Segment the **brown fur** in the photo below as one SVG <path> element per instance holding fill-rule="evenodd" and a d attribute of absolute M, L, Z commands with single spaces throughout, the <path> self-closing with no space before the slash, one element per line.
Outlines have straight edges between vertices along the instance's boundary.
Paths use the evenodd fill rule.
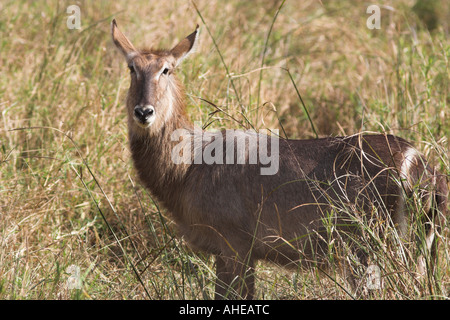
<path fill-rule="evenodd" d="M 358 235 L 359 229 L 348 214 L 348 206 L 358 215 L 373 214 L 376 206 L 379 219 L 405 225 L 406 213 L 402 206 L 404 194 L 409 195 L 418 181 L 422 190 L 429 190 L 422 196 L 435 199 L 437 206 L 430 206 L 428 221 L 434 222 L 438 211 L 445 214 L 448 189 L 445 178 L 426 165 L 421 156 L 414 154 L 407 159 L 415 162 L 405 165 L 405 156 L 412 147 L 406 140 L 390 135 L 359 135 L 311 140 L 279 140 L 279 170 L 276 175 L 260 175 L 261 164 L 174 164 L 171 158 L 172 149 L 179 141 L 171 141 L 172 131 L 182 128 L 193 134 L 194 128 L 185 114 L 184 89 L 175 77 L 173 69 L 190 51 L 195 44 L 197 33 L 191 34 L 172 50 L 136 50 L 118 29 L 114 21 L 112 27 L 113 40 L 129 62 L 133 62 L 142 79 L 133 74 L 127 100 L 129 136 L 132 158 L 138 174 L 143 183 L 172 214 L 182 235 L 193 248 L 216 255 L 217 275 L 216 298 L 237 297 L 252 298 L 254 287 L 253 269 L 256 261 L 260 259 L 272 261 L 284 266 L 314 266 L 327 256 L 327 230 L 323 223 L 323 218 L 332 213 L 335 230 L 345 243 L 348 235 Z M 155 122 L 147 128 L 138 125 L 133 118 L 134 106 L 150 104 L 155 107 Z M 157 78 L 157 74 L 166 63 L 171 69 L 166 78 Z M 364 264 L 364 252 L 356 252 Z M 401 183 L 407 179 L 411 184 Z"/>

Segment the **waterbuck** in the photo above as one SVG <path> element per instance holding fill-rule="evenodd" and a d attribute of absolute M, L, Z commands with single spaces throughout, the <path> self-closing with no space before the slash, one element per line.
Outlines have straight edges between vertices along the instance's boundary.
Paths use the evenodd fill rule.
<path fill-rule="evenodd" d="M 418 221 L 423 228 L 426 245 L 419 252 L 419 265 L 424 266 L 424 252 L 435 252 L 436 232 L 445 216 L 448 190 L 446 177 L 440 174 L 404 139 L 386 134 L 356 134 L 352 136 L 323 138 L 308 140 L 291 140 L 263 134 L 243 131 L 227 131 L 207 132 L 195 127 L 186 115 L 185 91 L 175 74 L 176 67 L 198 46 L 199 27 L 170 50 L 152 49 L 138 50 L 118 28 L 114 19 L 111 32 L 114 43 L 123 54 L 130 70 L 131 82 L 126 101 L 130 148 L 135 168 L 141 181 L 172 215 L 180 233 L 191 247 L 215 255 L 216 271 L 215 298 L 252 298 L 254 294 L 254 267 L 257 260 L 267 260 L 286 267 L 320 267 L 327 261 L 332 243 L 339 243 L 362 266 L 367 266 L 368 252 L 357 243 L 365 228 L 364 221 L 393 227 L 401 238 L 409 237 L 412 221 Z M 421 202 L 420 210 L 413 211 L 408 201 L 414 194 Z M 353 284 L 352 268 L 345 268 L 344 276 Z M 264 154 L 274 156 L 268 161 L 262 161 Z M 272 170 L 264 172 L 269 166 Z"/>

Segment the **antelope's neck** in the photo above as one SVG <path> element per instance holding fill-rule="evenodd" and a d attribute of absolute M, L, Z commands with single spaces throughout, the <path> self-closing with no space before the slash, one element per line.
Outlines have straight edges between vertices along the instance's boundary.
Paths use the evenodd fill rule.
<path fill-rule="evenodd" d="M 183 184 L 189 165 L 185 164 L 176 164 L 172 159 L 172 150 L 179 141 L 173 141 L 172 135 L 174 131 L 180 129 L 182 130 L 193 131 L 193 124 L 183 115 L 176 115 L 172 121 L 168 121 L 159 129 L 157 133 L 136 128 L 135 124 L 129 123 L 129 134 L 130 148 L 134 164 L 140 179 L 145 186 L 155 196 L 171 211 L 176 204 L 170 202 L 177 197 Z"/>

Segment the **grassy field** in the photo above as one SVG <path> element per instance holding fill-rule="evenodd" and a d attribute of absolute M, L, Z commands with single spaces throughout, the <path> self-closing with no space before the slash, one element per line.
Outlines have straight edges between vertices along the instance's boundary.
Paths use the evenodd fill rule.
<path fill-rule="evenodd" d="M 376 2 L 381 8 L 380 29 L 368 29 L 367 1 L 286 0 L 223 1 L 175 1 L 20 1 L 0 2 L 0 299 L 210 299 L 214 289 L 214 258 L 191 251 L 179 237 L 166 212 L 137 181 L 128 150 L 125 104 L 125 96 L 129 83 L 128 71 L 122 57 L 112 45 L 109 22 L 115 17 L 121 29 L 136 45 L 169 47 L 194 30 L 197 23 L 201 26 L 201 42 L 198 50 L 177 73 L 187 89 L 189 117 L 213 128 L 278 128 L 283 135 L 293 138 L 351 134 L 363 131 L 392 133 L 411 140 L 424 155 L 445 174 L 450 174 L 449 144 L 450 128 L 449 101 L 449 3 L 444 0 L 429 1 L 427 9 L 410 0 Z M 370 299 L 413 299 L 448 298 L 450 290 L 450 250 L 447 223 L 442 232 L 437 272 L 419 280 L 386 251 L 383 288 L 371 293 Z M 257 297 L 263 299 L 351 299 L 334 275 L 319 276 L 317 271 L 290 273 L 264 263 L 257 271 Z M 81 29 L 69 29 L 67 7 L 74 3 L 80 8 Z M 79 289 L 71 289 L 69 284 L 76 268 L 81 279 Z M 215 103 L 219 110 L 199 98 Z"/>

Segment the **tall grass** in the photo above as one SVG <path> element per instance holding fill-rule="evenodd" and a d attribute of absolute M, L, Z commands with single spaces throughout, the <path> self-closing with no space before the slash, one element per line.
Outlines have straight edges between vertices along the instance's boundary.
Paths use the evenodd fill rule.
<path fill-rule="evenodd" d="M 0 295 L 4 299 L 207 299 L 213 297 L 214 263 L 212 258 L 190 250 L 180 238 L 166 212 L 137 181 L 128 150 L 124 100 L 129 81 L 126 66 L 111 44 L 109 21 L 115 16 L 123 31 L 137 44 L 170 47 L 201 23 L 201 47 L 177 72 L 188 94 L 188 113 L 191 118 L 217 128 L 278 128 L 289 138 L 310 138 L 367 131 L 394 133 L 410 140 L 445 174 L 450 173 L 448 96 L 449 78 L 448 3 L 438 0 L 437 27 L 429 32 L 411 0 L 398 1 L 395 8 L 381 7 L 381 30 L 366 29 L 366 3 L 362 1 L 214 1 L 194 1 L 137 2 L 111 1 L 80 2 L 82 29 L 69 30 L 66 25 L 68 1 L 12 1 L 0 4 Z M 417 281 L 414 266 L 400 259 L 386 238 L 394 229 L 380 229 L 376 220 L 359 221 L 364 234 L 354 245 L 365 247 L 382 266 L 383 288 L 364 297 L 372 298 L 407 299 L 448 297 L 450 283 L 448 223 L 439 236 L 441 241 L 436 272 Z M 257 297 L 269 299 L 349 299 L 344 282 L 334 270 L 287 272 L 267 264 L 257 269 Z M 330 261 L 351 260 L 351 252 L 330 240 Z M 80 267 L 82 289 L 67 289 L 71 264 Z M 420 203 L 411 202 L 411 206 L 420 211 Z M 356 259 L 348 265 L 358 268 Z M 330 212 L 329 229 L 334 216 Z"/>

